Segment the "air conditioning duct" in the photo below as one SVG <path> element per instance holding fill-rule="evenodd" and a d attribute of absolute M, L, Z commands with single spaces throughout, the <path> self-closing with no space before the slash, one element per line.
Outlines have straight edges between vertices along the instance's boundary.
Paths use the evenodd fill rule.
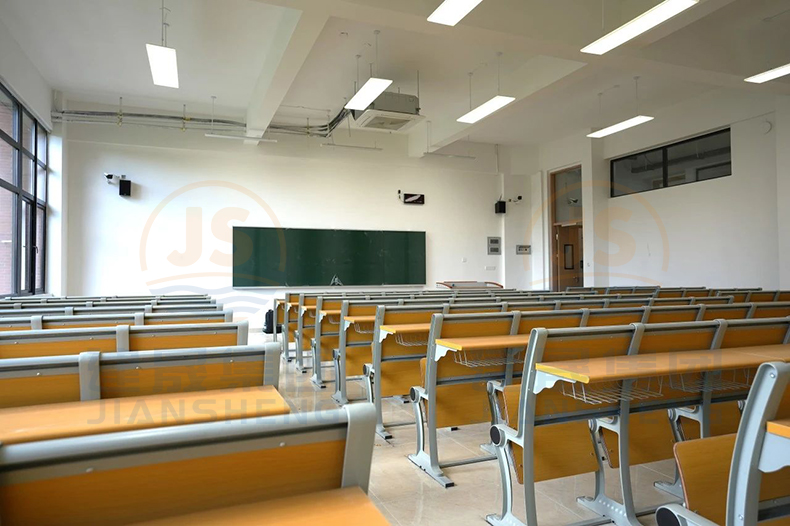
<path fill-rule="evenodd" d="M 405 132 L 424 118 L 420 114 L 419 100 L 417 96 L 390 92 L 384 92 L 364 111 L 353 110 L 352 113 L 357 127 L 362 129 L 395 132 Z"/>

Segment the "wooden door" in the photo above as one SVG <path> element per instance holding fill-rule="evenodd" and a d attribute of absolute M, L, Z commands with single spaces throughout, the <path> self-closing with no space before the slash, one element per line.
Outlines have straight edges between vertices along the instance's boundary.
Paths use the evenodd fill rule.
<path fill-rule="evenodd" d="M 563 226 L 559 225 L 555 227 L 555 275 L 557 276 L 558 290 L 563 291 L 570 286 L 583 286 L 584 283 L 582 273 L 583 258 L 582 253 L 582 225 L 573 225 Z"/>

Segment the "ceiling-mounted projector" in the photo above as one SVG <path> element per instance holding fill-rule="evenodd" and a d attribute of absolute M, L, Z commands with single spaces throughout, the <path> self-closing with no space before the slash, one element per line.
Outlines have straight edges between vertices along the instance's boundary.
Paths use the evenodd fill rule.
<path fill-rule="evenodd" d="M 384 92 L 365 111 L 351 110 L 357 127 L 365 129 L 395 132 L 405 132 L 424 118 L 420 114 L 419 100 L 417 96 L 390 92 Z"/>

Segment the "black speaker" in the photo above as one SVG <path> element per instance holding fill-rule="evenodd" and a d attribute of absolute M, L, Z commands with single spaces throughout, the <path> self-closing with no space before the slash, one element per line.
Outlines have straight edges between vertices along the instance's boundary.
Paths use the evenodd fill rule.
<path fill-rule="evenodd" d="M 506 212 L 506 202 L 504 201 L 497 201 L 495 204 L 495 213 L 498 214 L 505 214 Z"/>
<path fill-rule="evenodd" d="M 132 183 L 130 180 L 122 179 L 119 182 L 119 196 L 131 196 L 131 189 Z"/>

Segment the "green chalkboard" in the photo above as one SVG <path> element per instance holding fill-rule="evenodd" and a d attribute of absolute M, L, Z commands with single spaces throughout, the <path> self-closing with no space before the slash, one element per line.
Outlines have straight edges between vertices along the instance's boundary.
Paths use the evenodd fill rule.
<path fill-rule="evenodd" d="M 241 227 L 233 227 L 233 286 L 237 287 L 363 285 L 426 284 L 426 232 L 338 230 Z"/>

